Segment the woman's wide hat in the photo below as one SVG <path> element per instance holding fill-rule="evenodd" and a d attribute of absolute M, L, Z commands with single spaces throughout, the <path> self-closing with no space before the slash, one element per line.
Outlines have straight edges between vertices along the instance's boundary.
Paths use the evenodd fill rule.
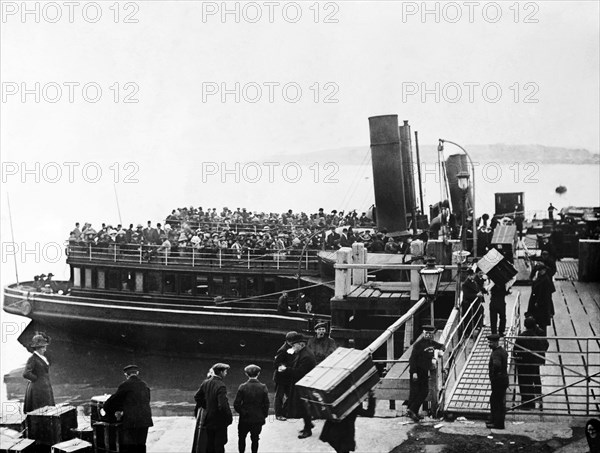
<path fill-rule="evenodd" d="M 34 335 L 30 344 L 30 347 L 34 349 L 39 347 L 48 346 L 50 343 L 50 337 L 44 334 L 39 333 L 35 335 Z"/>

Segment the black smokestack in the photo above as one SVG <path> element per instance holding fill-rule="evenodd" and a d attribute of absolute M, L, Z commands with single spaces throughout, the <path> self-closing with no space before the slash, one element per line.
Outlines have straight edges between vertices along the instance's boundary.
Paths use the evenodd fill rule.
<path fill-rule="evenodd" d="M 379 230 L 386 229 L 388 233 L 403 232 L 407 230 L 405 198 L 405 188 L 403 174 L 403 164 L 400 146 L 398 115 L 384 115 L 369 118 L 370 136 L 375 198 L 377 225 Z"/>

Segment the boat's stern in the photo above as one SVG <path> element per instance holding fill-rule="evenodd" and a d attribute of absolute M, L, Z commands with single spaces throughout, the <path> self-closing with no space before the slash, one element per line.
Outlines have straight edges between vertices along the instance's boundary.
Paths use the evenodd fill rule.
<path fill-rule="evenodd" d="M 3 303 L 3 308 L 5 312 L 26 317 L 30 317 L 33 307 L 33 296 L 36 291 L 35 287 L 32 284 L 32 282 L 26 282 L 18 284 L 16 283 L 4 287 L 3 296 L 4 294 Z"/>

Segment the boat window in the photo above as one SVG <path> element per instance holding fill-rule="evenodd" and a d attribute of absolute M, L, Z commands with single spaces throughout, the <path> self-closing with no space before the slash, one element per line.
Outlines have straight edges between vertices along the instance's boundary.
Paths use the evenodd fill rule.
<path fill-rule="evenodd" d="M 236 276 L 231 275 L 230 277 L 229 275 L 229 289 L 228 294 L 234 297 L 238 297 L 242 296 L 241 285 L 243 278 Z"/>
<path fill-rule="evenodd" d="M 128 271 L 122 271 L 121 282 L 121 290 L 126 291 L 133 291 L 134 289 L 135 284 L 134 275 Z"/>
<path fill-rule="evenodd" d="M 147 291 L 150 292 L 160 292 L 162 287 L 161 282 L 161 274 L 158 272 L 148 272 L 147 277 Z"/>
<path fill-rule="evenodd" d="M 185 295 L 192 295 L 193 283 L 193 275 L 184 274 L 180 275 L 179 279 L 180 287 L 180 294 Z"/>
<path fill-rule="evenodd" d="M 85 282 L 84 286 L 87 288 L 92 288 L 92 269 L 90 268 L 86 268 L 85 271 Z"/>
<path fill-rule="evenodd" d="M 99 289 L 105 289 L 106 286 L 105 281 L 105 271 L 103 270 L 97 270 L 96 287 Z"/>
<path fill-rule="evenodd" d="M 224 293 L 224 291 L 223 276 L 213 276 L 212 279 L 212 285 L 210 293 L 215 296 L 222 296 Z"/>
<path fill-rule="evenodd" d="M 116 290 L 120 290 L 121 288 L 121 271 L 117 270 L 108 270 L 107 273 L 107 289 Z"/>
<path fill-rule="evenodd" d="M 196 278 L 196 295 L 208 295 L 209 281 L 208 276 L 206 275 L 197 275 Z"/>
<path fill-rule="evenodd" d="M 81 268 L 75 267 L 73 267 L 73 286 L 76 287 L 80 287 L 81 285 Z"/>
<path fill-rule="evenodd" d="M 175 293 L 176 291 L 175 276 L 174 274 L 165 274 L 164 276 L 164 280 L 163 289 L 165 293 Z"/>
<path fill-rule="evenodd" d="M 255 278 L 256 277 L 248 277 L 246 278 L 247 290 L 247 295 L 250 296 L 255 296 L 259 294 L 257 286 L 257 282 Z"/>

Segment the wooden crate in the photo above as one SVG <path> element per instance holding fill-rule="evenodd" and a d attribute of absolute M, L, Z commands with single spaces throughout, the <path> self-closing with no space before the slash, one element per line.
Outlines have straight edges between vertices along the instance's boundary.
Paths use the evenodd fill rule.
<path fill-rule="evenodd" d="M 15 452 L 28 453 L 33 453 L 36 451 L 35 444 L 35 440 L 29 439 L 16 439 L 3 436 L 0 439 L 0 453 L 11 453 Z"/>
<path fill-rule="evenodd" d="M 110 398 L 111 394 L 103 394 L 105 395 L 94 396 L 91 398 L 90 405 L 90 413 L 91 427 L 95 423 L 100 421 L 110 423 L 116 423 L 117 420 L 114 418 L 114 414 L 109 414 L 101 415 L 101 409 L 103 409 L 104 403 Z"/>
<path fill-rule="evenodd" d="M 53 445 L 51 449 L 51 453 L 70 453 L 74 452 L 81 453 L 92 453 L 92 444 L 86 441 L 79 439 L 72 439 L 70 440 Z"/>
<path fill-rule="evenodd" d="M 368 392 L 379 382 L 379 376 L 369 354 L 364 351 L 346 348 L 337 348 L 334 352 L 298 382 L 296 386 L 302 399 L 308 402 L 312 415 L 321 418 L 326 418 L 340 420 L 344 418 L 362 402 L 368 396 Z"/>
<path fill-rule="evenodd" d="M 96 452 L 117 452 L 121 451 L 122 437 L 121 423 L 96 422 L 93 426 L 94 434 L 94 448 Z"/>
<path fill-rule="evenodd" d="M 26 418 L 27 434 L 28 439 L 34 439 L 39 443 L 45 445 L 53 445 L 69 439 L 73 438 L 72 428 L 77 428 L 77 417 L 76 408 L 72 406 L 46 406 L 28 413 Z"/>

